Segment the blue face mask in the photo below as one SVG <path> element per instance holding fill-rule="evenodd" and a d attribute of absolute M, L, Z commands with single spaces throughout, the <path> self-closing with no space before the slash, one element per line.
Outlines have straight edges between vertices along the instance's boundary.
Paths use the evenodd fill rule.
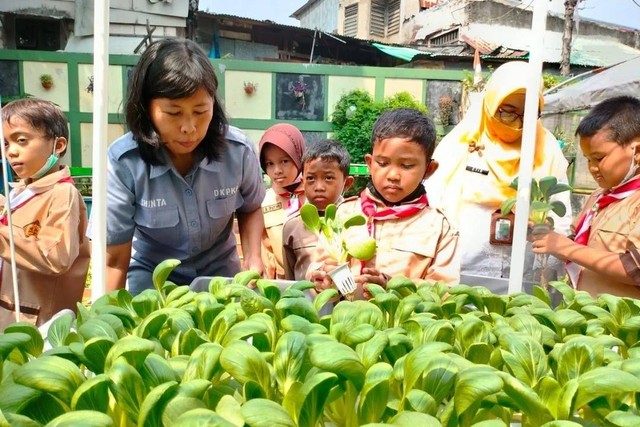
<path fill-rule="evenodd" d="M 54 139 L 54 145 L 53 152 L 48 158 L 44 165 L 36 172 L 30 177 L 33 180 L 43 177 L 46 173 L 50 171 L 53 166 L 59 161 L 59 157 L 55 151 L 56 144 Z"/>

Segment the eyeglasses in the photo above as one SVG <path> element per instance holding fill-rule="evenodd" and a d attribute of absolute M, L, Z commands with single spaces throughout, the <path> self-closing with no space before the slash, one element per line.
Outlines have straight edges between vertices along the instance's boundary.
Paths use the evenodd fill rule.
<path fill-rule="evenodd" d="M 506 124 L 510 124 L 514 123 L 518 118 L 522 124 L 524 120 L 524 114 L 515 113 L 517 112 L 503 110 L 502 108 L 498 108 L 496 116 L 499 120 Z M 541 113 L 538 111 L 537 119 L 541 117 Z"/>

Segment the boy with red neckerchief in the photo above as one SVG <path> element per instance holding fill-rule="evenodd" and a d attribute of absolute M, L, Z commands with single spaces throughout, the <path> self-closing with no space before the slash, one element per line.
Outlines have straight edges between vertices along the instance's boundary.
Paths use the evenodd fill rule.
<path fill-rule="evenodd" d="M 534 253 L 548 253 L 567 262 L 566 266 L 571 284 L 577 289 L 586 291 L 595 296 L 603 293 L 640 298 L 640 212 L 640 146 L 640 99 L 628 96 L 621 96 L 605 100 L 594 107 L 580 123 L 576 131 L 579 137 L 581 149 L 588 162 L 589 170 L 600 188 L 591 195 L 571 227 L 575 235 L 572 239 L 553 232 L 543 236 L 535 236 L 532 244 Z"/>
<path fill-rule="evenodd" d="M 377 245 L 376 255 L 366 263 L 351 258 L 349 264 L 359 289 L 355 292 L 366 298 L 368 293 L 362 291 L 362 286 L 368 282 L 384 286 L 391 277 L 401 275 L 414 279 L 424 279 L 430 281 L 442 281 L 452 284 L 459 282 L 458 233 L 441 211 L 430 206 L 422 181 L 434 173 L 439 164 L 431 158 L 435 147 L 435 129 L 432 121 L 418 110 L 402 108 L 384 112 L 375 123 L 372 134 L 372 152 L 364 157 L 371 176 L 371 181 L 358 197 L 348 199 L 338 207 L 338 215 L 347 217 L 355 213 L 363 213 L 368 219 L 368 227 L 351 227 L 346 232 L 346 242 L 363 238 L 366 233 L 375 238 Z M 315 282 L 318 290 L 331 286 L 331 280 L 326 273 L 337 266 L 335 260 L 328 259 L 320 248 L 315 258 L 317 262 L 311 265 L 306 277 Z"/>
<path fill-rule="evenodd" d="M 264 277 L 270 279 L 285 279 L 283 255 L 283 226 L 287 217 L 297 213 L 305 201 L 305 195 L 301 177 L 302 169 L 302 158 L 305 148 L 304 137 L 298 128 L 290 124 L 282 123 L 269 127 L 262 137 L 259 144 L 259 157 L 261 167 L 271 180 L 271 188 L 267 191 L 262 204 L 265 226 L 262 241 L 262 256 L 264 267 Z"/>
<path fill-rule="evenodd" d="M 85 234 L 87 223 L 86 207 L 80 193 L 73 184 L 68 167 L 59 163 L 68 146 L 68 128 L 66 118 L 60 109 L 48 101 L 30 98 L 11 102 L 2 109 L 2 119 L 7 158 L 14 172 L 22 180 L 11 189 L 8 202 L 0 195 L 0 255 L 2 259 L 2 282 L 0 286 L 0 331 L 6 325 L 15 321 L 15 308 L 16 300 L 13 290 L 9 233 L 13 233 L 14 238 L 20 305 L 20 320 L 40 325 L 64 308 L 75 311 L 77 302 L 81 301 L 90 259 L 90 246 Z M 7 203 L 11 208 L 12 230 L 8 228 Z"/>

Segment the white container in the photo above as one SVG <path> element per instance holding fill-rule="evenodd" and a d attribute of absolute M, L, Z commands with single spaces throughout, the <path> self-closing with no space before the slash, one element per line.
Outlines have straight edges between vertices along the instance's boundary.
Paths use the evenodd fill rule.
<path fill-rule="evenodd" d="M 335 284 L 338 290 L 342 295 L 346 295 L 351 294 L 355 291 L 357 287 L 356 283 L 347 263 L 337 266 L 333 271 L 327 272 Z"/>

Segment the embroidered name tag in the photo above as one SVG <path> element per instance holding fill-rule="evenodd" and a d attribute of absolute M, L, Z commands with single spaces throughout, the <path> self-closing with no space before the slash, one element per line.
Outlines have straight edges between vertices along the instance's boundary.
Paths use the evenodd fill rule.
<path fill-rule="evenodd" d="M 488 175 L 489 174 L 489 170 L 484 169 L 476 167 L 470 165 L 466 165 L 466 170 L 472 172 L 484 175 Z"/>
<path fill-rule="evenodd" d="M 274 204 L 263 207 L 263 214 L 265 214 L 279 210 L 283 209 L 282 208 L 282 203 L 279 202 Z"/>

